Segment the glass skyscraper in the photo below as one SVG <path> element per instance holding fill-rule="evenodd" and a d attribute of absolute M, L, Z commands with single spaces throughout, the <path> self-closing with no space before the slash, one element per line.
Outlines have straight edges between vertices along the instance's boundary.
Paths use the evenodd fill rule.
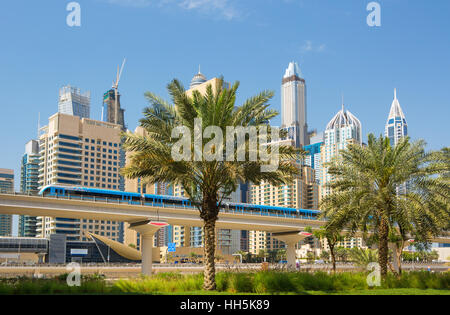
<path fill-rule="evenodd" d="M 90 92 L 81 93 L 80 89 L 69 85 L 61 88 L 59 92 L 58 108 L 58 112 L 61 113 L 80 117 L 81 118 L 90 118 Z"/>
<path fill-rule="evenodd" d="M 322 166 L 321 165 L 321 148 L 324 143 L 324 132 L 310 138 L 310 144 L 303 147 L 306 152 L 305 161 L 305 165 L 309 166 L 315 170 L 315 178 L 318 183 L 320 183 Z"/>
<path fill-rule="evenodd" d="M 14 193 L 14 171 L 11 169 L 0 169 L 0 193 Z M 12 215 L 8 215 L 0 214 L 0 236 L 12 236 Z"/>
<path fill-rule="evenodd" d="M 408 127 L 405 116 L 403 112 L 397 97 L 396 89 L 394 89 L 394 100 L 393 100 L 388 118 L 385 128 L 385 136 L 389 137 L 391 146 L 395 146 L 400 140 L 408 135 Z M 410 187 L 407 181 L 406 183 L 398 186 L 397 189 L 397 193 L 401 193 L 405 194 L 407 189 Z"/>
<path fill-rule="evenodd" d="M 307 115 L 306 92 L 306 84 L 303 78 L 299 67 L 297 63 L 291 62 L 286 70 L 282 80 L 281 94 L 282 98 L 281 102 L 282 122 L 282 128 L 288 131 L 288 136 L 296 147 L 300 147 L 309 144 L 309 141 L 307 129 Z"/>
<path fill-rule="evenodd" d="M 408 127 L 405 116 L 397 98 L 396 88 L 394 91 L 394 99 L 392 103 L 390 111 L 387 122 L 385 128 L 385 137 L 389 137 L 391 145 L 396 145 L 400 139 L 408 135 Z"/>
<path fill-rule="evenodd" d="M 342 103 L 342 109 L 331 119 L 326 128 L 324 135 L 324 144 L 321 150 L 321 164 L 322 166 L 326 163 L 331 161 L 334 156 L 339 156 L 341 150 L 346 149 L 349 144 L 352 143 L 362 144 L 362 126 L 358 118 L 348 111 L 344 110 L 344 106 Z M 331 189 L 326 184 L 333 180 L 332 176 L 328 172 L 328 168 L 322 167 L 321 180 L 322 189 L 321 190 L 321 197 L 325 196 L 331 193 Z"/>
<path fill-rule="evenodd" d="M 25 147 L 25 153 L 22 158 L 21 168 L 20 191 L 23 193 L 35 195 L 38 193 L 39 181 L 39 157 L 40 159 L 39 150 L 39 142 L 36 140 L 30 140 Z M 36 231 L 37 217 L 22 215 L 19 218 L 19 228 L 18 232 L 20 237 L 36 237 Z"/>

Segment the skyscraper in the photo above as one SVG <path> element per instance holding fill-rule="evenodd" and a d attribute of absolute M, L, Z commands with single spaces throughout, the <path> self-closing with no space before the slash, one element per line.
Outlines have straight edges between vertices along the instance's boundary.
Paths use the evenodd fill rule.
<path fill-rule="evenodd" d="M 117 190 L 119 186 L 119 152 L 121 127 L 117 125 L 75 116 L 58 113 L 49 117 L 49 124 L 40 130 L 40 146 L 39 183 L 40 187 L 53 184 Z M 81 220 L 65 218 L 38 217 L 37 228 L 37 234 L 41 237 L 47 237 L 51 234 L 66 234 L 68 240 L 86 240 L 85 230 L 121 242 L 123 238 L 123 224 L 115 221 Z"/>
<path fill-rule="evenodd" d="M 116 109 L 116 93 L 114 89 L 111 89 L 104 94 L 103 99 L 103 105 L 106 110 L 106 118 L 104 119 L 106 122 L 113 123 L 117 124 L 121 126 L 123 130 L 126 130 L 125 122 L 124 117 L 124 110 L 121 106 L 121 101 L 120 103 L 121 95 L 117 91 L 117 112 Z"/>
<path fill-rule="evenodd" d="M 309 166 L 315 170 L 315 178 L 317 183 L 320 183 L 321 179 L 322 166 L 321 163 L 321 149 L 324 143 L 324 132 L 317 134 L 310 138 L 310 144 L 305 146 L 302 148 L 306 151 L 306 155 L 304 159 L 305 165 Z"/>
<path fill-rule="evenodd" d="M 90 118 L 90 92 L 81 93 L 80 89 L 69 85 L 61 88 L 59 92 L 58 112 L 69 115 L 77 116 L 81 118 Z"/>
<path fill-rule="evenodd" d="M 25 153 L 22 158 L 21 169 L 20 190 L 23 193 L 36 195 L 38 193 L 39 181 L 38 183 L 39 165 L 39 142 L 36 140 L 31 140 L 26 144 L 25 149 Z M 37 217 L 32 216 L 20 215 L 19 218 L 19 228 L 18 232 L 20 237 L 36 237 L 36 229 Z"/>
<path fill-rule="evenodd" d="M 282 80 L 281 95 L 282 128 L 287 130 L 289 138 L 293 140 L 295 146 L 300 147 L 309 144 L 309 141 L 307 129 L 307 114 L 306 91 L 306 85 L 301 73 L 300 69 L 297 63 L 291 62 L 286 70 Z"/>
<path fill-rule="evenodd" d="M 126 131 L 126 127 L 124 117 L 124 110 L 121 106 L 121 102 L 120 101 L 121 97 L 120 93 L 116 89 L 116 84 L 114 84 L 113 88 L 105 93 L 103 97 L 103 109 L 107 108 L 106 109 L 106 122 L 121 125 L 122 131 Z M 119 167 L 122 168 L 125 166 L 126 159 L 125 152 L 122 148 L 121 144 L 119 151 Z M 125 180 L 123 176 L 119 175 L 119 185 L 118 190 L 123 191 L 125 190 Z M 102 113 L 102 120 L 104 119 Z M 117 96 L 117 102 L 115 101 Z"/>
<path fill-rule="evenodd" d="M 36 140 L 30 140 L 25 146 L 25 152 L 22 158 L 21 169 L 21 173 L 20 190 L 22 193 L 37 194 L 39 185 L 38 181 L 39 165 L 39 142 Z"/>
<path fill-rule="evenodd" d="M 207 80 L 207 79 L 201 72 L 199 67 L 199 72 L 195 75 L 191 81 L 190 86 L 190 90 L 191 90 L 197 86 L 202 84 L 208 81 Z"/>
<path fill-rule="evenodd" d="M 0 193 L 14 193 L 14 171 L 11 169 L 0 169 Z M 0 214 L 0 236 L 12 236 L 12 215 L 6 215 Z"/>
<path fill-rule="evenodd" d="M 250 203 L 253 204 L 271 206 L 304 209 L 318 209 L 319 197 L 319 186 L 315 178 L 315 171 L 309 166 L 304 165 L 302 166 L 298 165 L 300 170 L 300 174 L 294 178 L 291 182 L 285 185 L 276 186 L 264 181 L 261 182 L 260 185 L 251 185 L 250 196 Z M 285 248 L 285 244 L 273 237 L 271 233 L 262 231 L 249 231 L 249 253 L 258 254 L 260 250 L 276 250 Z"/>
<path fill-rule="evenodd" d="M 347 110 L 344 109 L 344 104 L 342 104 L 342 109 L 331 119 L 326 128 L 324 135 L 324 144 L 321 150 L 322 177 L 321 182 L 322 187 L 321 192 L 321 197 L 322 197 L 331 193 L 331 189 L 325 185 L 333 180 L 332 176 L 328 172 L 328 168 L 323 166 L 325 163 L 330 162 L 332 158 L 340 156 L 340 151 L 346 149 L 349 144 L 354 143 L 362 145 L 362 126 L 360 121 L 351 113 Z"/>
<path fill-rule="evenodd" d="M 408 127 L 405 116 L 403 112 L 397 97 L 396 89 L 394 89 L 394 99 L 391 106 L 389 115 L 386 123 L 385 130 L 385 136 L 389 137 L 391 146 L 395 146 L 400 140 L 408 135 Z M 405 193 L 409 186 L 408 181 L 407 183 L 397 186 L 397 193 Z"/>
<path fill-rule="evenodd" d="M 324 135 L 324 143 L 321 149 L 321 163 L 322 167 L 321 182 L 321 198 L 322 198 L 331 193 L 331 188 L 327 186 L 334 179 L 332 175 L 328 174 L 328 168 L 323 165 L 335 158 L 339 158 L 340 154 L 340 151 L 346 149 L 351 144 L 357 144 L 362 145 L 362 126 L 358 118 L 348 111 L 344 110 L 344 104 L 342 104 L 342 108 L 330 121 L 326 127 Z M 361 238 L 346 238 L 337 244 L 337 246 L 349 248 L 356 247 L 361 247 L 363 243 Z M 326 240 L 322 240 L 322 248 L 328 251 L 328 247 Z"/>
<path fill-rule="evenodd" d="M 396 88 L 394 91 L 394 99 L 392 103 L 389 115 L 386 123 L 385 130 L 385 136 L 389 137 L 391 145 L 396 145 L 400 139 L 408 135 L 408 127 L 405 116 L 397 98 Z"/>

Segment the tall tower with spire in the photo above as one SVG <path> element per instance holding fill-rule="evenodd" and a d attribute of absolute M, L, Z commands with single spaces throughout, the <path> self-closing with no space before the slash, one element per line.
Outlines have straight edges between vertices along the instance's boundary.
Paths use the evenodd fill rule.
<path fill-rule="evenodd" d="M 201 69 L 199 64 L 199 70 L 197 74 L 195 75 L 191 81 L 190 88 L 191 89 L 195 88 L 195 87 L 204 83 L 207 82 L 207 78 L 201 73 Z"/>
<path fill-rule="evenodd" d="M 290 138 L 294 140 L 296 148 L 309 144 L 309 141 L 307 129 L 307 115 L 306 92 L 306 85 L 301 73 L 299 66 L 296 62 L 290 62 L 288 67 L 286 70 L 282 80 L 281 97 L 282 128 L 286 129 Z"/>
<path fill-rule="evenodd" d="M 394 88 L 394 99 L 391 106 L 389 116 L 385 128 L 385 136 L 389 137 L 391 145 L 396 145 L 400 139 L 408 135 L 408 127 L 405 116 L 403 112 L 399 102 L 397 98 L 397 92 Z"/>
<path fill-rule="evenodd" d="M 337 156 L 340 156 L 340 152 L 348 147 L 349 144 L 357 144 L 362 145 L 362 125 L 358 118 L 349 111 L 344 108 L 343 102 L 341 109 L 329 122 L 324 133 L 324 143 L 321 149 L 321 159 L 322 171 L 320 183 L 322 185 L 321 194 L 321 198 L 331 193 L 331 188 L 325 185 L 334 180 L 333 176 L 328 173 L 328 168 L 323 166 Z"/>

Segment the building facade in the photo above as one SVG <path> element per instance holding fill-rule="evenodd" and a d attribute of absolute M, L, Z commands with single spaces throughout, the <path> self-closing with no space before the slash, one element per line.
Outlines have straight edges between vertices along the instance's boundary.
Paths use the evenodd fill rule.
<path fill-rule="evenodd" d="M 0 168 L 0 193 L 14 193 L 14 171 L 11 169 L 4 169 Z M 12 236 L 12 230 L 13 216 L 9 215 L 0 214 L 0 236 Z"/>
<path fill-rule="evenodd" d="M 61 88 L 59 92 L 58 108 L 58 112 L 64 114 L 70 115 L 77 116 L 81 118 L 90 118 L 90 92 L 81 93 L 81 90 L 75 87 L 69 85 Z"/>
<path fill-rule="evenodd" d="M 306 151 L 306 155 L 304 160 L 304 164 L 311 167 L 315 172 L 315 176 L 316 182 L 320 184 L 322 172 L 321 159 L 321 148 L 324 144 L 323 139 L 323 132 L 321 134 L 310 138 L 310 144 L 303 147 L 304 151 Z"/>
<path fill-rule="evenodd" d="M 292 139 L 295 146 L 300 147 L 309 144 L 309 141 L 307 128 L 307 112 L 306 89 L 306 84 L 303 78 L 299 67 L 297 63 L 291 62 L 286 70 L 282 80 L 281 95 L 282 128 L 288 131 L 288 138 Z"/>
<path fill-rule="evenodd" d="M 141 178 L 132 179 L 126 178 L 125 181 L 125 191 L 130 192 L 134 192 L 144 194 L 169 195 L 173 195 L 172 188 L 168 183 L 147 183 Z M 173 226 L 169 225 L 158 230 L 154 237 L 154 247 L 161 247 L 168 246 L 168 244 L 173 242 Z M 139 251 L 141 248 L 141 234 L 129 228 L 129 223 L 124 223 L 124 244 L 134 247 Z M 142 136 L 147 135 L 143 127 L 139 126 L 135 130 L 134 134 Z M 133 153 L 127 152 L 126 155 L 126 164 L 129 163 Z"/>
<path fill-rule="evenodd" d="M 321 198 L 331 193 L 331 188 L 326 185 L 334 179 L 328 172 L 328 168 L 324 166 L 324 164 L 330 162 L 334 159 L 340 157 L 340 151 L 346 149 L 349 144 L 358 144 L 362 145 L 362 126 L 360 121 L 350 112 L 345 110 L 342 104 L 342 109 L 337 113 L 327 125 L 324 135 L 324 143 L 321 149 L 321 161 L 322 169 L 321 180 L 320 182 L 322 186 L 321 191 Z"/>
<path fill-rule="evenodd" d="M 204 246 L 204 235 L 202 227 L 174 226 L 173 229 L 173 241 L 177 247 L 186 247 L 199 248 Z M 226 255 L 230 255 L 240 250 L 241 248 L 241 231 L 226 229 L 216 229 L 216 248 Z M 190 89 L 185 93 L 190 97 L 194 91 L 198 91 L 201 94 L 205 94 L 208 86 L 211 85 L 214 92 L 220 79 L 218 78 L 207 79 L 200 71 L 191 79 Z M 246 185 L 240 185 L 239 189 L 229 197 L 228 201 L 237 202 L 241 202 L 242 198 L 245 198 L 247 187 Z M 184 188 L 180 185 L 174 185 L 173 196 L 185 196 Z M 229 88 L 230 84 L 222 81 L 223 87 Z"/>
<path fill-rule="evenodd" d="M 385 136 L 389 137 L 391 145 L 395 146 L 400 140 L 408 135 L 408 127 L 406 119 L 399 102 L 397 98 L 396 88 L 394 91 L 394 99 L 391 106 L 390 111 L 385 127 Z"/>
<path fill-rule="evenodd" d="M 35 140 L 30 140 L 25 146 L 25 152 L 22 158 L 21 166 L 20 189 L 21 193 L 36 195 L 39 191 L 39 176 L 38 178 L 39 170 L 39 141 Z M 36 231 L 37 217 L 33 216 L 19 215 L 19 225 L 18 232 L 20 237 L 36 237 Z"/>
<path fill-rule="evenodd" d="M 103 100 L 103 112 L 106 108 L 106 119 L 104 118 L 102 112 L 102 120 L 103 120 L 109 123 L 121 125 L 122 131 L 126 131 L 125 116 L 124 114 L 125 110 L 121 106 L 121 96 L 119 92 L 112 89 L 104 93 Z M 126 161 L 126 154 L 120 145 L 119 154 L 119 164 L 120 168 L 124 168 Z M 119 191 L 125 191 L 125 179 L 119 174 Z M 115 101 L 117 97 L 117 102 Z"/>
<path fill-rule="evenodd" d="M 351 144 L 357 144 L 362 145 L 362 127 L 361 123 L 357 117 L 347 110 L 344 109 L 344 105 L 342 105 L 342 109 L 331 119 L 326 128 L 324 135 L 324 143 L 321 148 L 321 163 L 322 167 L 321 186 L 321 198 L 331 194 L 332 191 L 328 184 L 332 182 L 334 178 L 328 172 L 328 168 L 324 166 L 327 163 L 339 158 L 340 154 L 340 151 L 346 149 Z M 348 248 L 357 247 L 362 247 L 363 243 L 362 238 L 347 238 L 343 241 L 339 243 L 335 246 Z M 325 240 L 321 240 L 322 249 L 327 250 L 328 246 Z"/>
<path fill-rule="evenodd" d="M 119 190 L 119 155 L 121 126 L 85 118 L 81 119 L 77 116 L 68 115 L 57 113 L 49 118 L 49 124 L 40 130 L 39 147 L 40 158 L 39 169 L 39 186 L 43 187 L 52 184 L 74 186 L 80 186 L 100 189 Z M 38 217 L 37 228 L 38 237 L 47 237 L 51 234 L 66 234 L 69 240 L 87 240 L 87 231 L 119 241 L 123 241 L 123 224 L 115 221 L 82 220 L 62 218 Z"/>
<path fill-rule="evenodd" d="M 252 185 L 250 191 L 250 203 L 253 204 L 291 208 L 304 209 L 318 209 L 319 201 L 319 185 L 315 178 L 315 171 L 310 166 L 299 166 L 301 171 L 299 176 L 295 178 L 290 184 L 278 186 L 271 185 L 270 183 L 263 182 L 259 185 Z M 272 237 L 270 233 L 259 231 L 249 231 L 249 252 L 257 255 L 262 250 L 266 251 L 284 249 L 286 244 Z"/>

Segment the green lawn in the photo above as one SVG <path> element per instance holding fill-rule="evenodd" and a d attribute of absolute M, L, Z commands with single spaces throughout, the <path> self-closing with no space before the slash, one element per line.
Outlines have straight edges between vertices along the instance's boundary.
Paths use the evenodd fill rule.
<path fill-rule="evenodd" d="M 163 294 L 174 295 L 253 295 L 278 294 L 301 295 L 450 295 L 450 273 L 406 272 L 399 278 L 389 274 L 380 287 L 370 289 L 367 283 L 367 273 L 347 273 L 329 274 L 322 272 L 310 273 L 261 271 L 259 272 L 223 272 L 216 274 L 217 292 L 202 291 L 203 278 L 202 274 L 184 275 L 177 273 L 158 274 L 150 277 L 143 277 L 135 279 L 124 279 L 111 282 L 105 281 L 103 277 L 98 275 L 82 277 L 81 286 L 71 287 L 67 286 L 65 274 L 53 279 L 32 279 L 26 278 L 0 279 L 0 295 L 13 294 L 134 294 L 142 295 L 146 294 L 159 295 Z"/>

